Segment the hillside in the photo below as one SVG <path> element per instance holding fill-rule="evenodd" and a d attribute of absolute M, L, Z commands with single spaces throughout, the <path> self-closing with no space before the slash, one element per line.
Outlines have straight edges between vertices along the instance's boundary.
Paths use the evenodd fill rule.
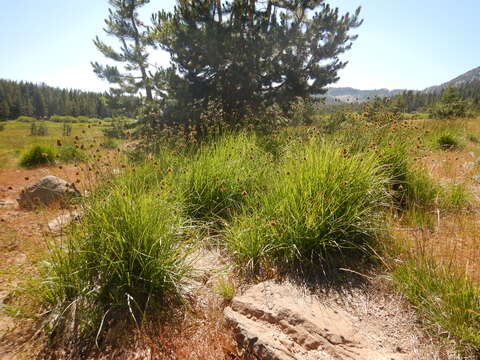
<path fill-rule="evenodd" d="M 439 92 L 444 89 L 451 85 L 456 86 L 465 85 L 463 84 L 469 83 L 476 80 L 480 80 L 480 66 L 479 66 L 449 81 L 437 86 L 433 86 L 428 88 L 423 91 L 428 92 Z"/>

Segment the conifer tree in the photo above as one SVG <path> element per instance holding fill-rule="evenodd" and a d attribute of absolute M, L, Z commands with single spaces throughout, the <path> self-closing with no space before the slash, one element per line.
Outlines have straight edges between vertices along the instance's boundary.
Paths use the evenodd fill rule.
<path fill-rule="evenodd" d="M 356 37 L 348 32 L 362 23 L 359 18 L 360 8 L 353 14 L 340 14 L 338 8 L 333 8 L 323 0 L 235 0 L 231 1 L 211 0 L 179 0 L 172 14 L 164 11 L 153 16 L 155 28 L 155 38 L 161 48 L 169 53 L 175 67 L 168 74 L 168 92 L 179 108 L 206 107 L 211 100 L 220 102 L 224 114 L 231 119 L 241 117 L 247 107 L 255 108 L 263 104 L 270 105 L 275 103 L 284 106 L 298 97 L 304 98 L 325 92 L 325 86 L 338 80 L 337 72 L 347 64 L 339 60 L 338 56 L 349 49 Z"/>
<path fill-rule="evenodd" d="M 10 108 L 8 102 L 5 100 L 1 101 L 0 102 L 0 121 L 9 119 L 10 113 Z"/>
<path fill-rule="evenodd" d="M 120 110 L 113 111 L 112 107 L 109 103 L 107 94 L 103 94 L 91 92 L 86 92 L 78 90 L 68 90 L 51 87 L 44 84 L 36 84 L 25 82 L 18 82 L 0 79 L 0 119 L 15 119 L 20 116 L 34 116 L 38 118 L 47 117 L 54 115 L 76 115 L 92 117 L 109 117 L 120 114 L 119 111 L 124 112 L 120 115 L 131 116 L 135 113 L 138 106 L 138 98 L 132 96 L 126 97 L 122 97 L 128 105 Z"/>
<path fill-rule="evenodd" d="M 103 30 L 108 34 L 117 38 L 121 45 L 119 50 L 115 50 L 112 46 L 108 45 L 97 36 L 94 42 L 95 45 L 101 53 L 110 59 L 124 64 L 123 69 L 119 70 L 117 66 L 101 65 L 98 62 L 92 63 L 94 71 L 99 77 L 106 80 L 112 84 L 117 85 L 119 88 L 112 88 L 113 92 L 119 94 L 138 94 L 140 90 L 144 90 L 148 101 L 153 100 L 152 74 L 149 72 L 148 55 L 149 57 L 148 48 L 151 44 L 148 26 L 145 26 L 139 19 L 138 10 L 145 5 L 149 3 L 149 0 L 109 0 L 110 8 L 108 17 L 105 21 L 107 27 Z"/>

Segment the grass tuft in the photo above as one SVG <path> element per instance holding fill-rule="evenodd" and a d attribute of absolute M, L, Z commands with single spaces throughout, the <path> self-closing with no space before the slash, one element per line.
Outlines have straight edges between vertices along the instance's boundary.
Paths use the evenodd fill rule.
<path fill-rule="evenodd" d="M 118 147 L 118 143 L 114 139 L 107 137 L 106 137 L 104 141 L 101 145 L 104 149 L 115 149 Z"/>
<path fill-rule="evenodd" d="M 437 143 L 440 147 L 441 148 L 445 150 L 451 150 L 456 149 L 461 147 L 461 143 L 459 139 L 453 135 L 448 133 L 442 135 L 437 139 Z"/>
<path fill-rule="evenodd" d="M 471 134 L 471 133 L 467 135 L 468 140 L 476 144 L 480 143 L 480 139 L 475 134 Z"/>
<path fill-rule="evenodd" d="M 210 220 L 218 218 L 228 219 L 241 208 L 241 206 L 249 196 L 253 196 L 258 190 L 262 182 L 263 173 L 266 167 L 266 154 L 257 146 L 254 135 L 240 134 L 227 136 L 215 142 L 205 145 L 185 168 L 179 173 L 175 179 L 178 183 L 182 199 L 188 215 L 198 220 Z"/>
<path fill-rule="evenodd" d="M 65 145 L 60 148 L 58 155 L 59 159 L 59 160 L 63 162 L 68 163 L 76 161 L 83 161 L 87 159 L 87 157 L 86 153 L 75 146 L 73 145 Z"/>
<path fill-rule="evenodd" d="M 222 297 L 225 302 L 230 302 L 234 297 L 236 293 L 235 282 L 234 284 L 233 280 L 228 278 L 223 277 L 218 280 L 216 288 L 216 292 Z"/>
<path fill-rule="evenodd" d="M 157 193 L 138 190 L 151 187 L 142 185 L 143 181 L 142 177 L 129 174 L 85 201 L 82 218 L 78 225 L 73 227 L 63 244 L 52 248 L 50 261 L 45 269 L 47 279 L 43 288 L 43 298 L 54 310 L 51 315 L 54 320 L 54 328 L 59 330 L 70 321 L 80 326 L 80 332 L 86 334 L 100 331 L 104 323 L 113 319 L 132 319 L 137 321 L 150 311 L 167 308 L 170 297 L 178 300 L 182 281 L 190 270 L 187 259 L 192 248 L 184 232 L 185 221 L 177 204 L 172 201 L 168 191 Z"/>
<path fill-rule="evenodd" d="M 20 166 L 28 168 L 43 165 L 49 165 L 54 163 L 55 159 L 55 152 L 52 146 L 45 145 L 34 145 L 24 153 L 21 157 L 19 163 Z"/>
<path fill-rule="evenodd" d="M 234 221 L 227 234 L 228 241 L 239 262 L 256 268 L 259 264 L 274 261 L 284 264 L 296 262 L 314 262 L 320 259 L 331 261 L 340 250 L 365 250 L 376 237 L 383 210 L 388 198 L 386 187 L 388 182 L 374 155 L 348 155 L 331 143 L 311 141 L 290 153 L 281 164 L 269 191 L 262 193 L 256 202 Z"/>
<path fill-rule="evenodd" d="M 443 209 L 452 211 L 453 210 L 459 210 L 467 208 L 472 204 L 472 200 L 473 198 L 472 194 L 465 183 L 452 183 L 447 186 L 443 189 L 441 198 L 440 200 L 441 204 L 440 204 Z"/>

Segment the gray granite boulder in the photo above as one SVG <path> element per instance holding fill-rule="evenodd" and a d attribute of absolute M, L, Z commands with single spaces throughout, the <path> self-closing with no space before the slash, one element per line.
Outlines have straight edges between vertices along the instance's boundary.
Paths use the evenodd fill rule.
<path fill-rule="evenodd" d="M 17 201 L 22 208 L 30 208 L 37 205 L 46 206 L 56 203 L 62 205 L 64 205 L 69 202 L 72 198 L 79 197 L 80 194 L 73 184 L 71 184 L 60 178 L 55 176 L 46 176 L 34 184 L 22 190 Z"/>

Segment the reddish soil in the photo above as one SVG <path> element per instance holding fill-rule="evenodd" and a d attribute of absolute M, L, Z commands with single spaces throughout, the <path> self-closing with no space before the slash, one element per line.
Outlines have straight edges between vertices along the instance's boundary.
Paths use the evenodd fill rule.
<path fill-rule="evenodd" d="M 28 344 L 33 336 L 32 327 L 28 325 L 28 321 L 6 315 L 2 308 L 16 300 L 14 290 L 21 280 L 28 279 L 35 271 L 33 265 L 36 261 L 40 260 L 46 248 L 46 233 L 48 221 L 54 219 L 64 210 L 58 209 L 25 210 L 20 208 L 16 200 L 22 189 L 34 183 L 45 176 L 55 175 L 71 182 L 76 180 L 77 168 L 70 166 L 39 168 L 28 170 L 10 170 L 0 171 L 0 307 L 0 359 L 5 360 L 26 358 L 30 352 L 23 344 Z"/>

